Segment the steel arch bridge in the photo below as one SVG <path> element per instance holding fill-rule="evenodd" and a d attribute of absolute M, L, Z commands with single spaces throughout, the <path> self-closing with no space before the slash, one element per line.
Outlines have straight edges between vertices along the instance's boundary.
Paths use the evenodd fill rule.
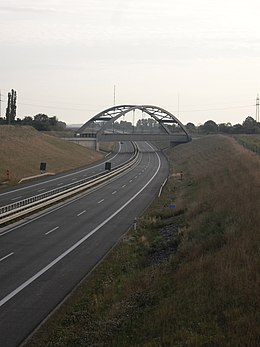
<path fill-rule="evenodd" d="M 168 111 L 157 106 L 147 105 L 120 105 L 111 107 L 97 114 L 79 128 L 75 134 L 75 137 L 86 138 L 92 138 L 99 142 L 116 141 L 155 141 L 168 140 L 173 144 L 185 143 L 191 141 L 191 138 L 185 126 L 172 114 Z M 159 125 L 160 133 L 156 133 L 120 132 L 114 130 L 114 124 L 120 117 L 124 117 L 127 113 L 136 111 L 137 110 L 148 115 L 156 121 Z M 172 127 L 173 124 L 177 124 L 180 131 L 177 134 L 173 132 Z"/>

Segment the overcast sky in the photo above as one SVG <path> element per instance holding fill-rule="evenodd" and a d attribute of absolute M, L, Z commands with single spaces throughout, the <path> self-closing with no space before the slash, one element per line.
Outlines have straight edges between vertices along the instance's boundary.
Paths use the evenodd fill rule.
<path fill-rule="evenodd" d="M 49 116 L 56 116 L 67 123 L 83 123 L 97 113 L 114 105 L 114 84 L 116 87 L 116 104 L 149 104 L 159 106 L 178 116 L 183 123 L 191 122 L 199 124 L 211 119 L 219 123 L 225 122 L 240 123 L 249 115 L 255 117 L 255 99 L 260 90 L 260 0 L 76 0 L 0 0 L 0 87 L 2 95 L 2 116 L 5 115 L 7 93 L 12 88 L 17 91 L 18 99 L 17 116 L 21 118 L 39 113 L 45 113 Z"/>

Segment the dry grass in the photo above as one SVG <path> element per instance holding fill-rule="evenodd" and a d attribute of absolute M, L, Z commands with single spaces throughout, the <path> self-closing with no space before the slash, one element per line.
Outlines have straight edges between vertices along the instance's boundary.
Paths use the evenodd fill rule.
<path fill-rule="evenodd" d="M 93 151 L 72 143 L 70 143 L 56 137 L 50 136 L 39 132 L 30 127 L 5 126 L 0 126 L 0 140 L 1 150 L 0 173 L 0 182 L 6 181 L 6 170 L 9 170 L 10 174 L 10 183 L 12 184 L 17 183 L 21 178 L 39 174 L 39 167 L 41 162 L 47 162 L 47 172 L 58 173 L 86 165 L 102 158 L 102 154 Z"/>
<path fill-rule="evenodd" d="M 259 239 L 260 221 L 259 214 L 260 194 L 259 158 L 252 153 L 244 149 L 233 140 L 223 136 L 208 136 L 169 151 L 168 155 L 172 164 L 172 172 L 161 198 L 156 201 L 139 223 L 137 231 L 131 233 L 106 259 L 68 301 L 47 323 L 30 342 L 28 346 L 193 346 L 248 346 L 255 347 L 260 345 L 260 318 Z M 173 240 L 169 231 L 164 237 L 162 231 L 166 227 L 177 227 L 178 232 Z M 167 207 L 172 200 L 177 207 L 174 211 Z M 181 170 L 185 174 L 182 181 L 177 173 Z M 167 250 L 172 250 L 172 255 L 167 254 Z"/>

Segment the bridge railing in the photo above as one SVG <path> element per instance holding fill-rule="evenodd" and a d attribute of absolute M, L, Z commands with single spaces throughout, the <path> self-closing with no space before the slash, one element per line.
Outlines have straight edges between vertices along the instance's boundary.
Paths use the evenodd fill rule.
<path fill-rule="evenodd" d="M 134 152 L 131 158 L 124 163 L 115 167 L 111 169 L 111 171 L 106 170 L 105 172 L 86 178 L 71 183 L 31 197 L 15 202 L 11 204 L 0 207 L 0 225 L 22 216 L 29 213 L 47 206 L 81 192 L 88 189 L 92 188 L 108 180 L 121 173 L 131 167 L 137 162 L 138 158 L 138 150 L 136 144 L 134 147 Z"/>

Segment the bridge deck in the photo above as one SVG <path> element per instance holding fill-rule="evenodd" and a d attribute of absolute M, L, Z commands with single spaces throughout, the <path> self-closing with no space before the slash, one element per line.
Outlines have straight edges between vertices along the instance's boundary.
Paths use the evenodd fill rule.
<path fill-rule="evenodd" d="M 115 133 L 113 134 L 98 134 L 97 139 L 98 141 L 103 142 L 124 141 L 168 141 L 172 142 L 181 143 L 189 142 L 191 139 L 186 136 L 188 135 L 184 134 L 155 134 L 143 133 L 121 134 Z"/>

